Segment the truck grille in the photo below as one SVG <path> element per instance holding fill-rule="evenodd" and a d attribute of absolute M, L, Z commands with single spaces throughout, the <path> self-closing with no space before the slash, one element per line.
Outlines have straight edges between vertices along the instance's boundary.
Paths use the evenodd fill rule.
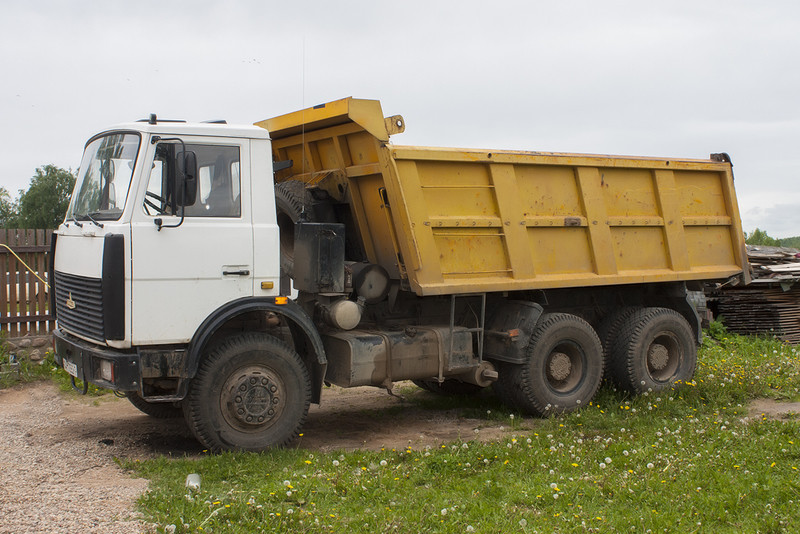
<path fill-rule="evenodd" d="M 59 272 L 55 272 L 55 284 L 56 318 L 61 327 L 71 332 L 102 343 L 105 343 L 103 301 L 103 295 L 101 279 L 88 278 Z"/>

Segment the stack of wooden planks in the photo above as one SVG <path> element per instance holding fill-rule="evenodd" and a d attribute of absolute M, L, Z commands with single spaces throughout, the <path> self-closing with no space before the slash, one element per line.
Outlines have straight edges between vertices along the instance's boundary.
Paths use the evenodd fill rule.
<path fill-rule="evenodd" d="M 792 344 L 800 344 L 800 284 L 796 284 L 800 279 L 800 250 L 781 247 L 748 246 L 747 250 L 753 276 L 752 283 L 746 286 L 723 287 L 714 291 L 711 299 L 714 303 L 716 315 L 723 317 L 723 322 L 729 331 L 746 335 L 764 334 L 772 335 Z"/>
<path fill-rule="evenodd" d="M 753 270 L 753 282 L 761 284 L 785 281 L 795 281 L 800 280 L 800 251 L 794 248 L 758 246 L 747 245 L 748 260 Z"/>

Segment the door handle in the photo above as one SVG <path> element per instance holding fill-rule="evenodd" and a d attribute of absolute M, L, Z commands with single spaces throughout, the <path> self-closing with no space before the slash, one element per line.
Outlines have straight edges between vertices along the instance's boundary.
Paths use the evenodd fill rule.
<path fill-rule="evenodd" d="M 249 270 L 238 270 L 236 271 L 224 271 L 221 273 L 225 276 L 247 276 L 251 273 Z"/>

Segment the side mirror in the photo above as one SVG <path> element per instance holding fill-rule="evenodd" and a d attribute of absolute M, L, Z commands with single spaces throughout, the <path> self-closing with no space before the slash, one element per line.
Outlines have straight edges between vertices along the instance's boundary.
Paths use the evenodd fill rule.
<path fill-rule="evenodd" d="M 196 156 L 194 152 L 189 151 L 178 154 L 178 172 L 176 178 L 176 188 L 175 188 L 177 204 L 183 206 L 193 206 L 196 200 L 197 186 L 198 181 L 197 176 L 198 174 Z"/>

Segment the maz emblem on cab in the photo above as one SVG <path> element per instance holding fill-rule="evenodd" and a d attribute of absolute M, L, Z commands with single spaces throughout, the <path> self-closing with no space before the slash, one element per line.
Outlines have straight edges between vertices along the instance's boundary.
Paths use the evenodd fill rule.
<path fill-rule="evenodd" d="M 76 307 L 76 302 L 72 299 L 72 295 L 71 292 L 70 292 L 66 301 L 66 305 L 70 310 L 74 310 Z"/>

